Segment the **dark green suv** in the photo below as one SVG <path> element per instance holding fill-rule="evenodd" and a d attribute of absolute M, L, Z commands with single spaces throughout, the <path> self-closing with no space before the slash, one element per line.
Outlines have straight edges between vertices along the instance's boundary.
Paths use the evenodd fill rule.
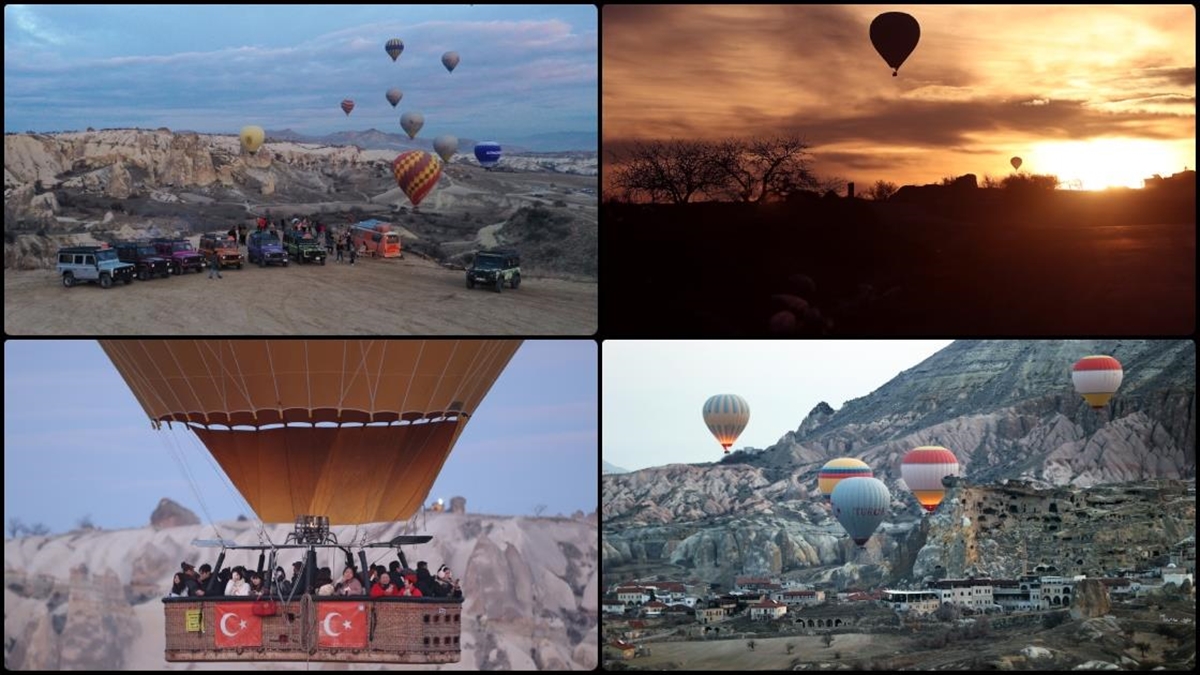
<path fill-rule="evenodd" d="M 497 293 L 501 292 L 503 285 L 507 284 L 513 289 L 518 288 L 521 280 L 519 255 L 515 251 L 507 250 L 496 250 L 477 253 L 466 273 L 466 284 L 468 288 L 473 288 L 477 285 L 491 288 Z"/>

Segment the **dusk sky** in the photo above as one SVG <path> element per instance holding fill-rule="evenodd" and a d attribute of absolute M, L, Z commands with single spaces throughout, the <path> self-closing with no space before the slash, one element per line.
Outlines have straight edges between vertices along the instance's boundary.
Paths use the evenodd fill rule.
<path fill-rule="evenodd" d="M 243 125 L 256 124 L 268 130 L 290 129 L 315 135 L 373 128 L 400 135 L 399 116 L 410 109 L 426 116 L 421 138 L 445 134 L 498 141 L 545 133 L 597 131 L 597 8 L 592 5 L 526 6 L 458 5 L 394 5 L 162 6 L 82 5 L 8 5 L 5 9 L 5 132 L 81 130 L 86 128 L 135 127 L 236 134 Z M 404 41 L 404 52 L 394 63 L 383 47 L 393 36 Z M 446 51 L 458 51 L 461 63 L 451 73 L 440 61 Z M 404 95 L 396 109 L 384 98 L 387 89 L 397 87 Z M 347 97 L 357 104 L 348 118 L 338 106 Z"/>
<path fill-rule="evenodd" d="M 170 497 L 195 512 L 203 523 L 208 521 L 171 449 L 179 448 L 214 521 L 229 520 L 248 512 L 195 435 L 183 429 L 153 431 L 146 414 L 97 341 L 8 340 L 5 344 L 4 518 L 46 524 L 54 533 L 72 529 L 79 518 L 89 514 L 95 524 L 109 530 L 144 526 L 161 498 Z M 465 496 L 468 512 L 502 515 L 532 515 L 537 505 L 544 505 L 546 515 L 594 512 L 598 505 L 598 466 L 597 343 L 592 340 L 525 340 L 481 404 L 452 451 L 430 493 L 428 502 Z"/>
<path fill-rule="evenodd" d="M 1112 186 L 1142 187 L 1142 178 L 1195 168 L 1195 109 L 1196 18 L 1193 6 L 883 6 L 704 6 L 604 6 L 603 10 L 603 144 L 607 152 L 633 139 L 719 139 L 798 132 L 813 144 L 814 170 L 822 177 L 837 176 L 865 187 L 880 179 L 902 184 L 924 184 L 967 173 L 1000 178 L 1012 172 L 1010 157 L 1023 157 L 1022 172 L 1057 175 L 1064 187 L 1096 189 Z M 895 76 L 870 42 L 869 27 L 874 16 L 891 11 L 908 12 L 920 23 L 920 42 Z"/>
<path fill-rule="evenodd" d="M 787 432 L 795 430 L 814 407 L 823 401 L 838 410 L 848 400 L 866 395 L 951 344 L 952 340 L 777 340 L 755 341 L 733 340 L 706 341 L 698 340 L 605 340 L 602 348 L 603 374 L 603 461 L 631 471 L 674 463 L 705 463 L 719 461 L 725 453 L 702 420 L 702 406 L 712 394 L 737 394 L 747 400 L 751 420 L 730 450 L 746 447 L 767 448 Z"/>

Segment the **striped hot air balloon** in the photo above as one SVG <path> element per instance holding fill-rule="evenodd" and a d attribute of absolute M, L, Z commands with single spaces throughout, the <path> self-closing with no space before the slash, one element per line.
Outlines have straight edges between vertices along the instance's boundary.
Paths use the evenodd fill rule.
<path fill-rule="evenodd" d="M 726 455 L 730 447 L 748 424 L 750 412 L 747 402 L 740 396 L 733 394 L 723 394 L 710 397 L 704 404 L 702 411 L 704 421 L 708 428 L 725 450 Z"/>
<path fill-rule="evenodd" d="M 838 483 L 844 479 L 852 477 L 873 477 L 873 472 L 867 464 L 858 459 L 843 457 L 828 461 L 820 471 L 818 477 L 818 485 L 826 504 L 830 502 L 832 492 Z"/>
<path fill-rule="evenodd" d="M 833 514 L 857 545 L 862 548 L 889 512 L 890 492 L 883 482 L 872 477 L 860 477 L 846 478 L 838 483 L 831 495 L 831 503 Z"/>
<path fill-rule="evenodd" d="M 426 197 L 439 180 L 441 173 L 441 162 L 432 154 L 418 150 L 411 150 L 399 154 L 393 163 L 393 171 L 397 184 L 406 193 L 415 208 Z"/>
<path fill-rule="evenodd" d="M 385 45 L 385 50 L 394 62 L 397 60 L 404 50 L 404 43 L 398 38 L 392 38 L 387 41 Z"/>
<path fill-rule="evenodd" d="M 1122 382 L 1123 372 L 1120 362 L 1111 356 L 1100 355 L 1082 357 L 1073 367 L 1072 378 L 1076 391 L 1081 394 L 1092 408 L 1098 410 L 1105 407 Z"/>
<path fill-rule="evenodd" d="M 927 512 L 933 512 L 943 500 L 946 488 L 941 482 L 945 476 L 959 476 L 959 465 L 953 453 L 944 447 L 936 446 L 922 446 L 909 451 L 903 459 L 901 467 L 901 476 L 907 486 Z"/>
<path fill-rule="evenodd" d="M 341 108 L 345 113 L 348 116 L 351 112 L 355 106 L 355 104 L 352 100 L 348 99 L 344 99 L 341 103 Z"/>

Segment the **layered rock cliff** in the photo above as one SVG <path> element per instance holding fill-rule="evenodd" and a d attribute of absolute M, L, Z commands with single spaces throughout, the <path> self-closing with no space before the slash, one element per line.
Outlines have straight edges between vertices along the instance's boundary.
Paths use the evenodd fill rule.
<path fill-rule="evenodd" d="M 1195 480 L 1195 346 L 1191 341 L 1080 340 L 1074 341 L 958 341 L 864 397 L 849 401 L 837 412 L 823 402 L 774 445 L 756 453 L 733 453 L 718 464 L 676 465 L 603 476 L 603 553 L 607 571 L 629 565 L 685 569 L 702 578 L 727 581 L 742 573 L 802 572 L 817 567 L 848 564 L 847 579 L 866 572 L 855 566 L 883 564 L 871 574 L 890 577 L 983 570 L 980 556 L 1011 563 L 990 573 L 1019 572 L 1008 554 L 1019 539 L 996 524 L 1016 515 L 968 494 L 980 507 L 946 504 L 923 524 L 920 510 L 900 477 L 900 459 L 913 447 L 930 444 L 948 446 L 957 456 L 968 489 L 1072 495 L 1077 503 L 1088 498 L 1087 487 L 1109 485 L 1124 491 L 1155 479 Z M 892 513 L 862 555 L 845 546 L 843 531 L 821 504 L 816 474 L 825 462 L 841 455 L 865 460 L 892 491 Z M 1042 549 L 1026 551 L 1032 563 L 1070 552 L 1074 568 L 1105 569 L 1119 558 L 1097 553 L 1112 534 L 1090 525 L 1088 540 L 1061 533 L 1067 514 L 1046 515 L 1047 505 L 1039 501 L 1038 511 L 1021 513 L 1042 535 L 1051 524 L 1059 528 Z M 1097 353 L 1114 355 L 1124 364 L 1125 380 L 1107 409 L 1093 412 L 1074 391 L 1069 370 L 1079 357 Z M 1140 527 L 1153 538 L 1132 547 L 1134 533 L 1125 533 L 1125 550 L 1152 553 L 1181 538 L 1179 523 L 1194 522 L 1194 497 L 1190 511 L 1177 505 L 1168 513 L 1148 511 Z M 1066 496 L 1029 498 L 1058 501 L 1061 510 Z"/>

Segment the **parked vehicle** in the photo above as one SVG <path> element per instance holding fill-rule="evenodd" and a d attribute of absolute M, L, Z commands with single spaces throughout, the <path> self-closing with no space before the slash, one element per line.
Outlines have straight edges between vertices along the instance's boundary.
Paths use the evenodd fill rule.
<path fill-rule="evenodd" d="M 264 231 L 256 231 L 249 234 L 247 255 L 250 263 L 257 263 L 261 268 L 271 264 L 278 264 L 286 267 L 289 263 L 289 258 L 287 253 L 283 248 L 279 240 L 272 232 Z"/>
<path fill-rule="evenodd" d="M 192 247 L 189 240 L 177 238 L 157 238 L 150 241 L 154 245 L 159 255 L 166 257 L 173 261 L 173 272 L 178 275 L 190 270 L 201 272 L 206 268 L 205 258 Z"/>
<path fill-rule="evenodd" d="M 389 258 L 402 258 L 402 248 L 399 234 L 391 231 L 391 225 L 375 219 L 371 219 L 355 224 L 352 231 L 352 242 L 358 251 L 365 249 L 368 254 L 378 257 Z"/>
<path fill-rule="evenodd" d="M 284 239 L 284 246 L 290 258 L 303 263 L 319 262 L 323 266 L 328 255 L 323 242 L 318 241 L 311 232 L 293 231 L 285 232 Z"/>
<path fill-rule="evenodd" d="M 201 237 L 199 250 L 206 258 L 210 258 L 215 250 L 221 268 L 231 267 L 244 268 L 244 257 L 238 248 L 236 241 L 225 234 L 220 234 L 205 234 Z"/>
<path fill-rule="evenodd" d="M 174 271 L 175 264 L 170 258 L 159 255 L 157 248 L 148 241 L 132 241 L 130 242 L 119 242 L 115 246 L 119 260 L 135 265 L 137 277 L 143 281 L 156 276 L 168 279 Z"/>
<path fill-rule="evenodd" d="M 466 273 L 466 284 L 469 289 L 478 285 L 493 288 L 496 293 L 501 292 L 502 286 L 507 283 L 512 289 L 518 289 L 521 280 L 519 255 L 515 251 L 507 250 L 497 250 L 477 253 Z"/>
<path fill-rule="evenodd" d="M 58 250 L 57 271 L 65 288 L 70 288 L 80 282 L 98 283 L 104 289 L 110 288 L 116 280 L 120 280 L 127 284 L 131 283 L 136 269 L 135 265 L 121 261 L 115 250 L 105 244 L 100 246 L 89 246 L 67 247 Z"/>

